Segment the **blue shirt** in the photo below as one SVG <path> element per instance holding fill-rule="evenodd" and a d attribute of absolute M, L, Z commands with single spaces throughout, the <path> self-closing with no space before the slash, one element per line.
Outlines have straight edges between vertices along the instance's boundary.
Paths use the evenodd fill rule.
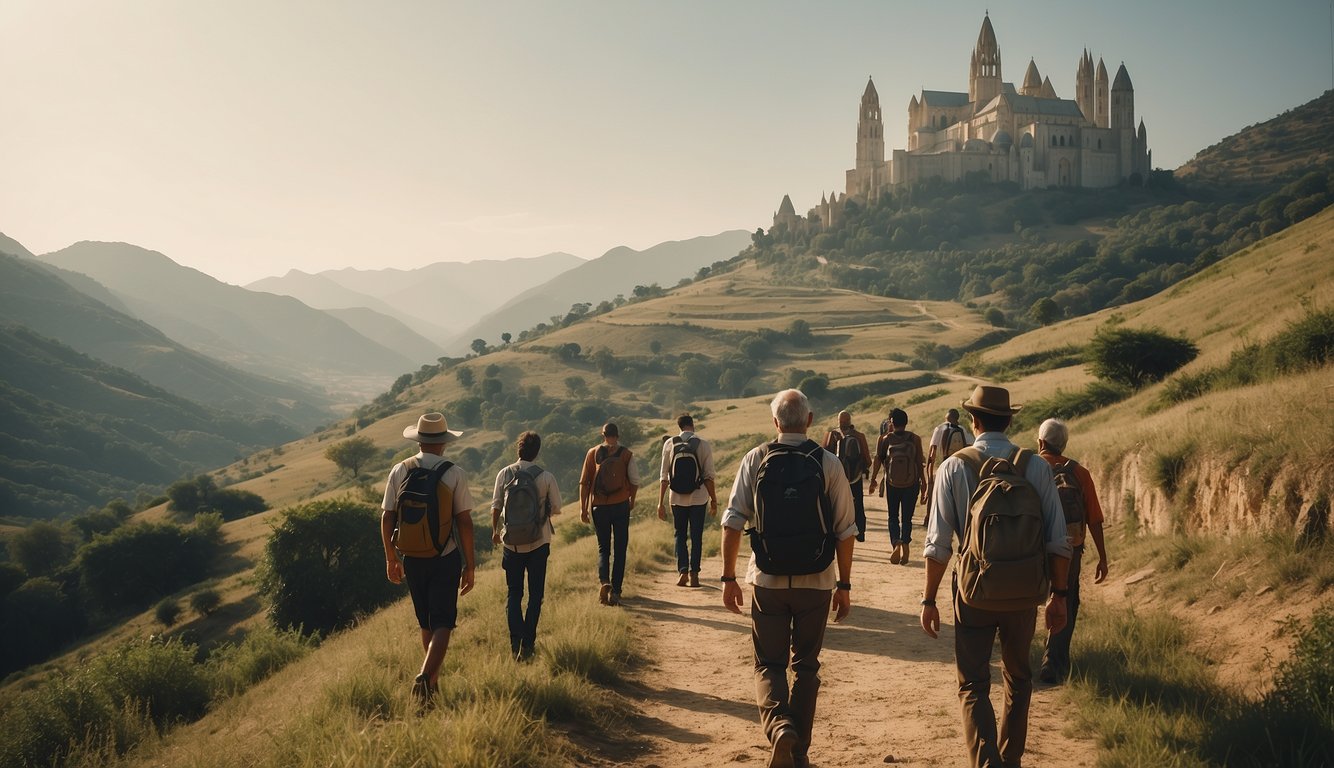
<path fill-rule="evenodd" d="M 962 533 L 963 521 L 967 518 L 970 499 L 978 484 L 978 478 L 957 455 L 944 460 L 936 473 L 928 515 L 924 556 L 941 563 L 948 563 L 952 553 L 952 536 Z M 1050 464 L 1033 451 L 1027 463 L 1025 478 L 1034 486 L 1040 497 L 1046 532 L 1047 553 L 1069 559 L 1073 555 L 1066 528 L 1064 513 L 1054 483 Z M 973 445 L 986 456 L 1007 458 L 1016 447 L 1002 432 L 984 432 L 977 436 Z"/>

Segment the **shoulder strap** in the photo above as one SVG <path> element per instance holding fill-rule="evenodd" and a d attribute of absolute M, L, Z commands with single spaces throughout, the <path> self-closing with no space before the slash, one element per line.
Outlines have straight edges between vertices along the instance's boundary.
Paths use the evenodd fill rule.
<path fill-rule="evenodd" d="M 413 456 L 404 460 L 403 463 L 404 467 L 410 470 L 418 468 L 420 465 L 420 460 L 415 456 Z"/>
<path fill-rule="evenodd" d="M 970 469 L 975 476 L 980 477 L 982 466 L 985 460 L 980 449 L 974 446 L 968 446 L 952 454 L 952 457 L 957 457 Z"/>
<path fill-rule="evenodd" d="M 607 453 L 607 446 L 604 444 L 594 448 L 594 457 L 595 463 L 600 464 L 605 460 Z"/>
<path fill-rule="evenodd" d="M 676 435 L 671 437 L 671 442 L 675 445 L 680 445 L 685 442 L 680 435 Z"/>
<path fill-rule="evenodd" d="M 696 436 L 692 436 L 687 442 L 693 452 L 697 451 L 700 443 L 700 439 Z"/>
<path fill-rule="evenodd" d="M 1026 473 L 1028 462 L 1033 453 L 1020 447 L 1016 447 L 1010 458 L 1011 463 L 1014 468 L 1017 475 L 1026 478 Z"/>

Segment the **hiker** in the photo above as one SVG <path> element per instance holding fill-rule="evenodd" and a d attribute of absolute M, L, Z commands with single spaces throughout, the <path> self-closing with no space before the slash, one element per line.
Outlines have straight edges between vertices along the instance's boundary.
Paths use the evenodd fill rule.
<path fill-rule="evenodd" d="M 554 529 L 550 517 L 560 513 L 561 501 L 555 475 L 534 464 L 541 447 L 541 436 L 535 432 L 525 430 L 516 441 L 517 462 L 502 469 L 496 477 L 491 508 L 493 544 L 503 546 L 501 563 L 507 586 L 507 616 L 512 657 L 517 661 L 529 660 L 534 653 L 537 626 L 544 597 L 546 572 Z M 528 606 L 525 614 L 522 604 L 525 574 L 528 582 Z"/>
<path fill-rule="evenodd" d="M 603 442 L 587 451 L 580 478 L 581 521 L 594 524 L 598 546 L 599 602 L 604 605 L 619 606 L 624 576 L 630 514 L 640 481 L 637 468 L 630 450 L 619 444 L 619 429 L 615 423 L 607 422 L 602 429 Z"/>
<path fill-rule="evenodd" d="M 863 480 L 868 471 L 869 446 L 865 434 L 853 427 L 851 415 L 847 410 L 838 413 L 838 426 L 827 433 L 823 447 L 837 456 L 843 465 L 845 477 L 848 479 L 854 506 L 858 542 L 865 541 L 866 520 L 863 495 Z"/>
<path fill-rule="evenodd" d="M 878 472 L 885 466 L 883 493 L 887 503 L 889 533 L 893 549 L 890 559 L 891 564 L 908 564 L 911 539 L 912 519 L 915 506 L 919 499 L 924 503 L 926 491 L 921 440 L 919 436 L 907 430 L 908 416 L 902 409 L 894 408 L 889 415 L 889 429 L 879 439 L 871 472 L 870 490 L 875 493 Z"/>
<path fill-rule="evenodd" d="M 946 420 L 935 427 L 932 433 L 926 461 L 926 504 L 929 505 L 936 468 L 938 464 L 937 457 L 941 463 L 956 451 L 973 444 L 973 436 L 966 428 L 959 424 L 959 414 L 958 409 L 952 408 L 947 411 Z"/>
<path fill-rule="evenodd" d="M 662 448 L 659 499 L 657 510 L 659 519 L 666 520 L 664 498 L 670 489 L 670 502 L 675 532 L 675 547 L 679 577 L 676 586 L 700 587 L 699 576 L 702 553 L 702 540 L 707 501 L 707 514 L 717 516 L 717 505 L 711 444 L 694 434 L 693 416 L 683 413 L 676 419 L 680 434 L 664 440 Z"/>
<path fill-rule="evenodd" d="M 744 596 L 734 571 L 744 528 L 749 536 L 752 553 L 744 579 L 752 588 L 751 616 L 756 692 L 762 728 L 771 745 L 769 768 L 807 768 L 819 685 L 819 657 L 830 610 L 839 622 L 850 613 L 850 577 L 856 528 L 850 489 L 838 458 L 806 436 L 814 419 L 806 396 L 797 389 L 781 391 L 770 404 L 778 439 L 750 450 L 741 462 L 722 523 L 723 604 L 729 610 L 740 615 Z M 787 670 L 790 664 L 795 677 L 789 689 Z"/>
<path fill-rule="evenodd" d="M 1057 419 L 1048 419 L 1039 426 L 1038 443 L 1040 454 L 1052 467 L 1057 490 L 1065 515 L 1066 529 L 1073 550 L 1068 571 L 1067 622 L 1060 631 L 1048 635 L 1039 677 L 1043 683 L 1057 684 L 1065 680 L 1070 670 L 1069 650 L 1080 604 L 1079 577 L 1087 537 L 1091 537 L 1098 552 L 1098 561 L 1095 569 L 1094 584 L 1103 582 L 1109 570 L 1103 532 L 1103 513 L 1091 475 L 1085 467 L 1063 455 L 1068 444 L 1069 434 L 1067 424 Z"/>
<path fill-rule="evenodd" d="M 1000 387 L 979 385 L 961 406 L 970 413 L 976 442 L 943 461 L 937 474 L 928 519 L 925 549 L 926 577 L 920 620 L 924 632 L 936 639 L 941 625 L 936 595 L 952 553 L 951 538 L 958 535 L 961 554 L 953 578 L 954 645 L 965 741 L 972 766 L 1019 766 L 1025 749 L 1032 680 L 1029 651 L 1035 630 L 1036 608 L 1046 599 L 1045 624 L 1049 632 L 1059 632 L 1066 622 L 1067 572 L 1071 550 L 1050 464 L 1026 451 L 1021 451 L 1004 435 L 1020 406 L 1011 406 L 1009 391 Z M 996 636 L 1000 639 L 1005 691 L 998 738 L 996 719 L 990 697 L 990 661 Z M 986 567 L 1004 559 L 1003 568 Z M 984 525 L 987 537 L 975 536 Z"/>
<path fill-rule="evenodd" d="M 473 587 L 475 562 L 471 497 L 464 470 L 443 457 L 444 446 L 457 440 L 463 433 L 448 429 L 444 414 L 433 412 L 422 415 L 414 426 L 405 427 L 403 436 L 420 444 L 418 454 L 394 465 L 388 476 L 382 503 L 381 536 L 385 554 L 387 579 L 396 585 L 407 579 L 425 656 L 411 689 L 420 707 L 429 704 L 438 688 L 438 676 L 457 617 L 458 596 L 468 593 Z"/>

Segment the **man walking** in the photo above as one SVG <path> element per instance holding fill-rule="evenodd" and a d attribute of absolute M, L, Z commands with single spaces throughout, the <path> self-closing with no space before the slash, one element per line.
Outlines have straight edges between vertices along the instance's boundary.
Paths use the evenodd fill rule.
<path fill-rule="evenodd" d="M 660 490 L 657 511 L 659 519 L 666 520 L 664 498 L 670 489 L 670 502 L 675 531 L 675 547 L 679 577 L 677 586 L 699 587 L 703 528 L 707 509 L 709 515 L 716 515 L 717 508 L 712 451 L 709 443 L 695 434 L 693 416 L 683 413 L 676 419 L 680 434 L 663 441 L 660 472 Z"/>
<path fill-rule="evenodd" d="M 598 572 L 600 583 L 599 600 L 603 605 L 620 605 L 628 538 L 629 519 L 639 484 L 638 471 L 630 450 L 619 445 L 619 429 L 615 423 L 607 422 L 601 432 L 603 442 L 589 450 L 585 457 L 580 480 L 581 521 L 594 524 L 598 547 Z"/>
<path fill-rule="evenodd" d="M 932 487 L 938 462 L 942 462 L 958 450 L 973 444 L 973 435 L 959 423 L 959 410 L 952 408 L 947 411 L 946 420 L 935 427 L 932 433 L 926 461 L 926 470 L 927 484 L 926 502 L 929 506 Z"/>
<path fill-rule="evenodd" d="M 920 620 L 923 630 L 934 639 L 941 629 L 936 595 L 951 555 L 951 537 L 959 537 L 962 558 L 955 571 L 953 604 L 956 665 L 966 745 L 972 767 L 1019 766 L 1025 749 L 1032 685 L 1029 649 L 1035 629 L 1036 608 L 1048 583 L 1051 591 L 1044 614 L 1048 632 L 1059 632 L 1066 620 L 1067 570 L 1071 551 L 1050 465 L 1013 445 L 1004 433 L 1021 406 L 1011 406 L 1007 389 L 980 385 L 961 406 L 970 413 L 977 438 L 973 446 L 943 461 L 937 476 L 929 513 L 925 550 L 926 578 Z M 994 496 L 1028 495 L 1022 511 L 1039 517 L 1031 560 L 1037 567 L 1023 571 L 1023 578 L 1013 576 L 1017 569 L 1004 568 L 989 576 L 977 576 L 970 512 L 983 511 L 989 496 L 981 487 L 981 472 L 998 471 L 993 458 L 1006 460 L 1013 473 L 1007 491 Z M 990 659 L 997 634 L 1000 638 L 1005 690 L 999 733 L 990 697 Z M 1003 600 L 977 590 L 979 584 L 997 588 L 995 594 L 1022 595 L 1026 598 Z M 994 535 L 989 519 L 988 536 Z M 983 605 L 1003 606 L 997 610 Z"/>
<path fill-rule="evenodd" d="M 843 466 L 845 476 L 848 480 L 853 501 L 857 528 L 857 542 L 865 541 L 866 520 L 863 495 L 863 480 L 868 471 L 869 446 L 865 434 L 853 427 L 851 415 L 846 409 L 838 414 L 838 427 L 827 434 L 824 445 L 825 450 L 832 452 L 839 458 Z"/>
<path fill-rule="evenodd" d="M 871 492 L 875 491 L 877 477 L 881 467 L 885 468 L 884 493 L 888 510 L 888 527 L 893 549 L 890 559 L 891 564 L 908 564 L 913 513 L 920 496 L 924 502 L 926 493 L 921 440 L 919 436 L 907 430 L 908 416 L 902 409 L 894 408 L 889 415 L 890 429 L 879 439 L 871 474 Z"/>
<path fill-rule="evenodd" d="M 507 586 L 507 616 L 512 656 L 518 661 L 528 660 L 534 653 L 536 633 L 545 591 L 545 581 L 553 531 L 551 517 L 560 513 L 561 501 L 555 476 L 535 464 L 541 445 L 540 434 L 526 430 L 518 438 L 516 448 L 518 461 L 502 469 L 496 477 L 491 508 L 493 544 L 502 546 L 502 564 Z M 522 605 L 525 575 L 528 583 L 528 606 L 525 614 Z"/>
<path fill-rule="evenodd" d="M 1068 425 L 1057 419 L 1048 419 L 1039 426 L 1038 437 L 1040 455 L 1052 466 L 1058 492 L 1065 514 L 1066 528 L 1073 551 L 1068 571 L 1067 622 L 1060 631 L 1049 634 L 1039 675 L 1042 682 L 1054 685 L 1065 680 L 1070 670 L 1070 645 L 1080 605 L 1079 581 L 1086 537 L 1091 537 L 1098 552 L 1094 583 L 1102 583 L 1109 572 L 1103 532 L 1103 514 L 1091 475 L 1085 467 L 1063 455 L 1069 440 Z"/>
<path fill-rule="evenodd" d="M 404 428 L 403 437 L 420 443 L 418 454 L 395 465 L 388 475 L 382 505 L 381 530 L 388 579 L 397 585 L 406 578 L 419 627 L 425 657 L 411 689 L 420 706 L 428 705 L 438 686 L 438 676 L 457 617 L 458 597 L 473 588 L 475 564 L 471 496 L 463 469 L 443 459 L 444 446 L 460 438 L 461 432 L 449 430 L 442 413 L 428 413 L 420 417 L 416 425 Z M 412 511 L 414 520 L 425 519 L 432 527 L 421 536 L 410 536 L 408 512 Z M 417 514 L 429 505 L 436 507 L 437 523 L 429 515 Z M 414 491 L 424 474 L 426 478 L 424 495 Z"/>
<path fill-rule="evenodd" d="M 752 586 L 751 620 L 757 702 L 763 730 L 772 747 L 767 768 L 807 768 L 819 685 L 820 654 L 829 613 L 833 610 L 839 622 L 850 612 L 850 577 L 856 529 L 850 489 L 838 459 L 806 436 L 813 420 L 808 400 L 798 389 L 779 392 L 770 405 L 778 439 L 750 450 L 741 462 L 722 523 L 723 603 L 728 610 L 740 614 L 744 596 L 734 571 L 744 528 L 750 536 L 752 553 L 744 580 Z M 795 676 L 790 688 L 787 673 L 789 665 Z M 781 546 L 795 540 L 803 546 Z"/>

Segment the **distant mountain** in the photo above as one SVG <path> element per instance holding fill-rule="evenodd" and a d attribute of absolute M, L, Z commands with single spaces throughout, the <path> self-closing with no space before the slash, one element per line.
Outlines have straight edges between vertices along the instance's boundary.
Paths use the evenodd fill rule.
<path fill-rule="evenodd" d="M 0 455 L 0 510 L 6 515 L 41 518 L 81 512 L 90 506 L 101 506 L 117 495 L 131 500 L 141 491 L 154 492 L 182 476 L 226 464 L 259 447 L 282 443 L 296 436 L 290 427 L 271 418 L 248 419 L 220 412 L 169 393 L 124 370 L 102 363 L 24 327 L 0 324 Z"/>
<path fill-rule="evenodd" d="M 440 346 L 414 330 L 401 320 L 364 307 L 355 307 L 322 310 L 341 320 L 363 336 L 420 364 L 433 363 L 445 353 Z"/>
<path fill-rule="evenodd" d="M 1278 180 L 1334 165 L 1334 142 L 1330 138 L 1334 133 L 1334 89 L 1311 101 L 1268 120 L 1248 127 L 1199 152 L 1189 161 L 1176 171 L 1177 176 L 1191 180 L 1227 184 L 1250 185 Z"/>
<path fill-rule="evenodd" d="M 456 337 L 460 330 L 525 290 L 544 283 L 587 262 L 568 253 L 556 252 L 533 258 L 463 262 L 441 262 L 411 270 L 388 269 L 378 270 L 341 269 L 322 272 L 314 276 L 333 283 L 353 293 L 339 296 L 326 283 L 316 283 L 290 273 L 282 278 L 270 278 L 246 287 L 260 289 L 294 296 L 320 308 L 363 306 L 402 320 L 419 333 L 442 345 Z M 349 296 L 368 296 L 382 303 L 353 302 Z"/>
<path fill-rule="evenodd" d="M 630 293 L 636 285 L 658 284 L 669 288 L 684 278 L 693 276 L 700 268 L 735 256 L 750 243 L 750 232 L 735 230 L 714 235 L 661 243 L 640 252 L 621 246 L 514 297 L 456 336 L 445 348 L 452 353 L 462 353 L 472 339 L 479 337 L 495 344 L 503 332 L 517 333 L 549 320 L 554 315 L 564 315 L 573 304 L 584 302 L 594 303 Z"/>
<path fill-rule="evenodd" d="M 29 250 L 20 243 L 4 234 L 0 232 L 0 252 L 11 255 L 30 259 L 35 257 Z"/>
<path fill-rule="evenodd" d="M 62 270 L 40 262 L 0 254 L 0 323 L 27 326 L 39 334 L 59 341 L 84 354 L 132 372 L 171 393 L 211 407 L 249 415 L 277 417 L 303 432 L 329 419 L 329 399 L 313 388 L 284 383 L 241 371 L 188 349 L 140 320 L 131 317 L 89 296 L 102 294 L 116 302 L 108 290 L 85 275 Z"/>
<path fill-rule="evenodd" d="M 439 324 L 432 323 L 403 310 L 375 296 L 349 288 L 330 278 L 327 273 L 311 274 L 293 269 L 281 277 L 264 278 L 244 286 L 249 290 L 293 297 L 314 308 L 324 310 L 355 308 L 365 308 L 399 321 L 438 347 L 439 340 L 449 338 L 452 334 Z"/>
<path fill-rule="evenodd" d="M 290 297 L 255 292 L 221 282 L 201 272 L 178 264 L 161 253 L 122 243 L 81 242 L 62 250 L 38 257 L 46 263 L 88 275 L 109 288 L 134 315 L 192 349 L 252 372 L 284 379 L 332 384 L 366 376 L 384 378 L 415 369 L 424 362 L 391 350 L 359 334 L 342 321 Z"/>

